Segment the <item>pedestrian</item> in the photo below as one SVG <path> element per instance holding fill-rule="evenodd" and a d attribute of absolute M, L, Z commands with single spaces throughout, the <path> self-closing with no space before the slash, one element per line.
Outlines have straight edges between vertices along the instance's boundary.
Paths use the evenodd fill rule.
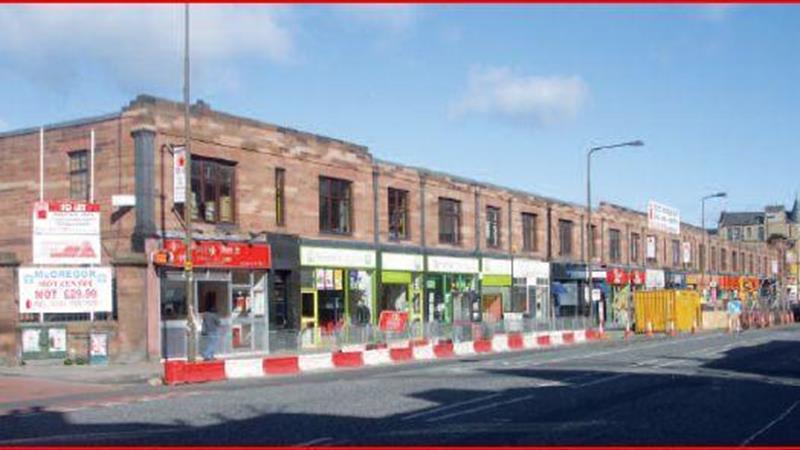
<path fill-rule="evenodd" d="M 216 311 L 216 299 L 214 293 L 209 293 L 206 298 L 206 310 L 203 314 L 202 319 L 201 339 L 204 344 L 201 351 L 202 356 L 204 360 L 215 360 L 214 356 L 217 346 L 219 334 L 219 329 L 221 324 L 221 320 Z"/>
<path fill-rule="evenodd" d="M 729 331 L 739 333 L 741 330 L 741 325 L 740 318 L 742 306 L 741 307 L 741 302 L 736 291 L 734 291 L 731 296 L 728 302 L 728 307 L 727 307 L 729 319 Z"/>

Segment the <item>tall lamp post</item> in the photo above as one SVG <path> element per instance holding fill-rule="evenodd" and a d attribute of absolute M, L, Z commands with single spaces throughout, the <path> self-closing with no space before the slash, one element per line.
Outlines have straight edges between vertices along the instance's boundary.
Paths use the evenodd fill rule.
<path fill-rule="evenodd" d="M 189 4 L 186 3 L 184 13 L 185 26 L 184 71 L 184 132 L 186 161 L 185 166 L 185 185 L 188 189 L 188 196 L 184 200 L 184 211 L 185 235 L 184 239 L 185 251 L 185 258 L 184 271 L 186 282 L 186 305 L 188 321 L 187 358 L 189 362 L 195 362 L 197 355 L 197 325 L 195 321 L 196 314 L 195 309 L 192 251 L 192 217 L 194 205 L 191 189 L 191 166 L 192 162 L 191 151 L 190 104 L 190 64 L 189 41 Z"/>
<path fill-rule="evenodd" d="M 706 200 L 714 198 L 722 198 L 727 197 L 727 192 L 718 192 L 713 194 L 702 197 L 701 202 L 701 226 L 703 233 L 703 245 L 705 254 L 703 259 L 703 263 L 701 269 L 701 285 L 705 287 L 705 281 L 706 267 L 708 264 L 707 258 L 708 252 L 707 236 L 708 234 L 706 226 L 705 217 L 705 204 Z"/>
<path fill-rule="evenodd" d="M 639 147 L 644 145 L 644 142 L 640 140 L 632 141 L 609 145 L 592 147 L 587 152 L 587 176 L 586 181 L 587 203 L 587 228 L 586 235 L 588 236 L 587 243 L 587 282 L 590 310 L 590 321 L 594 326 L 594 309 L 592 295 L 593 290 L 592 275 L 592 263 L 594 238 L 591 227 L 592 226 L 591 217 L 591 158 L 594 153 L 603 150 L 625 147 Z"/>

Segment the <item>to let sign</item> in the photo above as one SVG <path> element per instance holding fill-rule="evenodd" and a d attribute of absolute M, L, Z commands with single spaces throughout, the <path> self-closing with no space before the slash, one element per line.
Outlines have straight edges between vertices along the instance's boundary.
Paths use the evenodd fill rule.
<path fill-rule="evenodd" d="M 101 260 L 100 229 L 100 204 L 82 201 L 43 201 L 34 203 L 32 219 L 33 227 L 33 264 L 52 265 L 75 264 L 99 264 Z"/>
<path fill-rule="evenodd" d="M 46 268 L 29 268 L 19 268 L 20 313 L 67 313 L 110 312 L 112 308 L 112 275 L 111 268 L 106 267 L 98 268 L 70 268 L 66 267 Z"/>

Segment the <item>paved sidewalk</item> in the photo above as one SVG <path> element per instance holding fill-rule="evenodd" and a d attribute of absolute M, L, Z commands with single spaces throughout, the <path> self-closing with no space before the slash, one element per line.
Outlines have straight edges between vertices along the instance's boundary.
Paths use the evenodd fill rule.
<path fill-rule="evenodd" d="M 84 384 L 115 385 L 138 384 L 146 383 L 153 378 L 161 377 L 163 369 L 160 361 L 125 364 L 93 365 L 65 365 L 60 361 L 29 361 L 24 366 L 10 367 L 0 367 L 0 382 L 4 382 L 13 377 L 20 377 L 31 380 L 35 379 Z"/>

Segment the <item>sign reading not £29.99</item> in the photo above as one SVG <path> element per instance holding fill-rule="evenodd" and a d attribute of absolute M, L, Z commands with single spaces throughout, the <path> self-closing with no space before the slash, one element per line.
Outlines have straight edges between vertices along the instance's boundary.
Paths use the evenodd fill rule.
<path fill-rule="evenodd" d="M 28 267 L 19 269 L 19 279 L 20 313 L 68 313 L 107 312 L 112 310 L 112 277 L 111 268 L 106 267 L 100 268 L 59 267 L 49 268 L 36 268 Z"/>

